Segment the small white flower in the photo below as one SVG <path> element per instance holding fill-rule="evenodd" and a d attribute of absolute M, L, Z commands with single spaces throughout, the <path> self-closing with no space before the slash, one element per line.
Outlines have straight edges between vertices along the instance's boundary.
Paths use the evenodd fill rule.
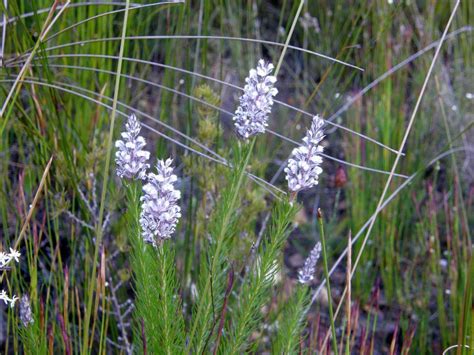
<path fill-rule="evenodd" d="M 142 204 L 142 209 L 140 217 L 140 222 L 142 229 L 142 236 L 145 241 L 151 243 L 155 246 L 162 240 L 169 239 L 174 232 L 177 224 L 181 215 L 181 210 L 177 203 L 181 196 L 180 192 L 174 188 L 174 184 L 177 180 L 177 176 L 173 174 L 172 159 L 158 160 L 156 167 L 157 174 L 149 173 L 147 177 L 148 181 L 143 187 L 144 194 L 141 198 Z"/>
<path fill-rule="evenodd" d="M 10 260 L 6 253 L 2 252 L 0 252 L 0 266 L 3 267 L 8 264 L 8 263 Z"/>
<path fill-rule="evenodd" d="M 14 295 L 13 298 L 10 299 L 10 307 L 13 308 L 16 302 L 19 298 Z"/>
<path fill-rule="evenodd" d="M 303 284 L 306 284 L 310 282 L 314 279 L 315 268 L 321 252 L 321 244 L 322 243 L 318 242 L 311 251 L 310 254 L 306 260 L 304 265 L 298 272 L 298 281 Z"/>
<path fill-rule="evenodd" d="M 135 179 L 144 179 L 146 176 L 146 171 L 149 167 L 148 161 L 150 154 L 149 152 L 142 149 L 146 144 L 145 139 L 139 135 L 141 128 L 140 122 L 139 122 L 134 114 L 129 116 L 125 131 L 121 133 L 123 140 L 117 140 L 115 145 L 118 149 L 116 153 L 117 174 L 120 178 Z"/>
<path fill-rule="evenodd" d="M 289 190 L 293 192 L 297 192 L 301 190 L 308 189 L 318 184 L 319 176 L 322 172 L 322 168 L 320 166 L 322 162 L 322 156 L 323 148 L 320 143 L 324 137 L 323 127 L 325 122 L 318 116 L 314 116 L 311 127 L 303 139 L 303 144 L 293 150 L 288 162 L 288 166 L 284 169 L 288 183 Z"/>
<path fill-rule="evenodd" d="M 22 255 L 19 252 L 10 248 L 10 253 L 0 252 L 0 268 L 4 268 L 6 266 L 13 260 L 14 260 L 18 263 L 19 261 L 19 257 Z"/>
<path fill-rule="evenodd" d="M 262 59 L 260 59 L 256 69 L 250 69 L 249 76 L 245 79 L 246 83 L 244 89 L 244 93 L 240 98 L 240 104 L 235 113 L 233 118 L 237 133 L 242 139 L 247 139 L 259 133 L 264 133 L 265 129 L 268 125 L 267 121 L 273 104 L 273 97 L 279 92 L 274 86 L 277 80 L 276 77 L 270 75 L 274 67 L 271 63 L 267 63 Z"/>
<path fill-rule="evenodd" d="M 15 250 L 14 251 L 11 247 L 10 250 L 10 254 L 11 258 L 15 260 L 18 263 L 19 262 L 19 258 L 21 255 L 22 254 Z"/>
<path fill-rule="evenodd" d="M 9 298 L 5 290 L 2 290 L 0 293 L 0 300 L 3 300 L 6 305 L 10 304 L 10 307 L 13 308 L 15 304 L 19 297 L 13 296 L 13 298 Z"/>

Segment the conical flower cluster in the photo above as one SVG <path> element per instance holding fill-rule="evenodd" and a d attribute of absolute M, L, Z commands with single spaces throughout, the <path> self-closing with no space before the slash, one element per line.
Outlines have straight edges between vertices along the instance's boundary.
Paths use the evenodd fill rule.
<path fill-rule="evenodd" d="M 29 325 L 34 323 L 34 321 L 32 313 L 31 306 L 29 298 L 27 294 L 26 294 L 21 297 L 19 304 L 19 314 L 20 320 L 22 324 L 24 327 L 28 327 Z"/>
<path fill-rule="evenodd" d="M 322 172 L 322 168 L 320 166 L 322 162 L 322 156 L 323 148 L 320 143 L 324 137 L 323 127 L 325 122 L 318 116 L 314 116 L 311 127 L 303 139 L 303 144 L 293 150 L 288 162 L 286 169 L 285 167 L 286 178 L 290 192 L 296 192 L 310 188 L 318 184 L 319 176 Z"/>
<path fill-rule="evenodd" d="M 273 104 L 273 97 L 279 92 L 274 86 L 277 77 L 270 75 L 274 67 L 271 63 L 267 63 L 262 59 L 260 59 L 256 69 L 251 69 L 249 75 L 246 79 L 246 84 L 244 88 L 244 93 L 240 98 L 240 105 L 237 109 L 233 118 L 237 133 L 242 139 L 247 139 L 259 133 L 264 133 L 266 125 L 268 126 L 267 120 Z"/>
<path fill-rule="evenodd" d="M 145 241 L 155 246 L 160 242 L 171 237 L 181 216 L 181 210 L 177 203 L 181 196 L 180 192 L 174 188 L 174 184 L 177 180 L 177 176 L 173 174 L 172 159 L 158 160 L 156 167 L 157 173 L 149 173 L 147 177 L 148 181 L 143 187 L 144 194 L 141 198 L 142 204 L 142 209 L 140 217 L 140 224 L 142 228 L 142 236 Z"/>
<path fill-rule="evenodd" d="M 314 275 L 317 262 L 320 256 L 321 250 L 321 244 L 322 243 L 318 242 L 311 251 L 310 254 L 306 260 L 304 265 L 298 272 L 298 279 L 300 283 L 305 284 L 309 283 L 314 279 Z"/>
<path fill-rule="evenodd" d="M 145 139 L 139 135 L 141 128 L 140 122 L 139 122 L 134 114 L 130 115 L 125 127 L 125 131 L 121 133 L 123 140 L 117 140 L 115 145 L 118 149 L 116 153 L 117 174 L 120 178 L 133 179 L 144 179 L 146 176 L 146 171 L 149 167 L 148 161 L 150 153 L 142 148 L 146 145 Z"/>

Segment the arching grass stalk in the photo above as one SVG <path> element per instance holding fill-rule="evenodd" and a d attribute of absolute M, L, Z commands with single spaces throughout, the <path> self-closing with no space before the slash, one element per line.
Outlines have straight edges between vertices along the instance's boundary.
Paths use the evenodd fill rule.
<path fill-rule="evenodd" d="M 194 96 L 186 94 L 182 92 L 169 87 L 152 82 L 148 80 L 142 79 L 132 75 L 123 74 L 122 77 L 138 81 L 173 93 L 186 98 L 192 101 L 195 101 L 221 112 L 227 116 L 234 116 L 231 112 L 209 103 Z M 151 116 L 141 113 L 141 115 L 146 117 L 151 120 L 172 131 L 188 140 L 193 142 L 218 158 L 224 162 L 223 158 L 218 155 L 214 152 L 180 131 Z M 377 173 L 389 175 L 391 172 L 355 164 L 350 162 L 324 153 L 320 154 L 325 158 L 351 167 Z M 67 68 L 81 70 L 86 70 L 101 73 L 115 74 L 115 72 L 102 69 L 78 66 L 61 65 L 49 64 L 48 67 Z M 267 129 L 268 133 L 293 144 L 299 145 L 299 143 L 288 137 L 273 130 Z M 99 97 L 110 101 L 114 99 L 99 93 L 93 93 Z M 394 173 L 394 176 L 404 178 L 408 178 L 406 175 Z M 118 104 L 124 107 L 129 106 L 118 100 Z M 66 85 L 69 87 L 78 87 L 75 85 Z M 64 83 L 53 82 L 59 85 Z M 147 128 L 150 129 L 149 126 L 143 125 Z M 134 109 L 138 113 L 141 111 Z M 29 77 L 25 77 L 27 80 Z M 23 80 L 25 82 L 29 81 Z"/>
<path fill-rule="evenodd" d="M 391 173 L 385 184 L 384 190 L 381 195 L 375 211 L 371 218 L 367 222 L 367 227 L 367 231 L 352 268 L 351 277 L 353 277 L 356 271 L 359 262 L 361 258 L 373 227 L 380 211 L 382 210 L 385 203 L 385 196 L 387 193 L 395 171 L 399 162 L 401 155 L 406 143 L 424 94 L 430 77 L 441 49 L 443 43 L 447 36 L 447 32 L 454 18 L 457 9 L 461 1 L 457 1 L 455 4 L 444 30 L 443 34 L 438 42 L 437 47 L 421 89 L 407 127 L 404 134 L 396 159 L 392 166 Z M 347 287 L 345 287 L 342 294 L 339 304 L 336 311 L 336 317 L 343 302 L 342 301 L 347 293 Z M 400 186 L 397 190 L 408 184 L 417 174 L 416 172 Z M 315 300 L 321 289 L 319 287 L 313 297 L 313 301 Z M 471 124 L 468 125 L 463 132 L 470 128 Z M 352 243 L 355 243 L 359 235 L 358 234 Z M 390 202 L 390 197 L 386 200 Z M 338 262 L 343 259 L 339 258 Z M 335 266 L 331 269 L 334 270 Z"/>
<path fill-rule="evenodd" d="M 91 315 L 93 303 L 94 281 L 96 279 L 98 255 L 100 247 L 102 243 L 103 232 L 102 227 L 102 223 L 105 207 L 105 201 L 110 170 L 110 163 L 113 139 L 114 127 L 117 110 L 117 105 L 119 92 L 124 49 L 126 32 L 128 20 L 128 16 L 130 4 L 130 0 L 126 0 L 126 6 L 125 10 L 120 45 L 119 56 L 117 66 L 117 71 L 114 90 L 114 97 L 112 107 L 111 119 L 109 132 L 104 173 L 98 218 L 96 228 L 96 236 L 94 256 L 92 260 L 92 271 L 87 296 L 87 305 L 84 317 L 84 329 L 82 349 L 83 352 L 88 353 L 89 345 L 89 331 L 91 331 L 91 341 L 94 337 L 94 329 L 89 329 Z"/>
<path fill-rule="evenodd" d="M 277 64 L 275 72 L 275 76 L 277 76 L 280 70 L 287 49 L 297 23 L 302 9 L 305 2 L 304 0 L 301 0 L 294 18 L 289 32 L 282 51 Z"/>
<path fill-rule="evenodd" d="M 75 90 L 79 90 L 96 95 L 100 98 L 113 99 L 97 93 L 72 85 L 60 83 L 56 84 L 50 84 L 35 80 L 23 79 L 22 82 L 53 88 L 60 91 L 66 92 L 94 103 L 111 111 L 112 107 L 98 100 L 73 90 Z M 205 154 L 179 141 L 142 122 L 142 126 L 158 136 L 163 138 L 184 149 L 216 163 L 231 168 L 233 167 L 222 157 L 214 153 L 211 149 L 207 149 L 210 153 L 214 154 L 217 158 Z M 272 194 L 275 198 L 280 199 L 280 196 L 275 193 L 275 191 L 283 195 L 285 194 L 285 192 L 267 181 L 251 173 L 246 171 L 245 174 L 258 185 L 265 189 L 268 193 Z M 154 117 L 119 101 L 117 102 L 124 107 L 133 111 L 140 115 L 159 123 L 175 133 L 180 132 L 164 124 L 160 121 L 153 118 Z M 193 139 L 193 138 L 184 134 L 179 134 L 187 140 L 195 143 L 204 149 L 206 147 Z M 117 110 L 117 113 L 123 116 L 127 116 L 123 111 Z M 13 80 L 0 80 L 0 83 L 5 82 L 10 82 Z M 75 88 L 72 90 L 65 87 Z M 127 77 L 127 75 L 122 75 L 122 77 Z"/>
<path fill-rule="evenodd" d="M 2 136 L 8 122 L 8 120 L 13 110 L 14 105 L 22 87 L 22 81 L 21 81 L 26 74 L 36 53 L 44 41 L 46 36 L 54 24 L 71 2 L 69 0 L 54 18 L 53 16 L 54 8 L 60 3 L 56 0 L 43 26 L 43 28 L 39 38 L 21 69 L 15 81 L 10 89 L 6 98 L 4 101 L 0 110 L 0 117 L 3 121 L 0 127 L 0 137 Z M 4 114 L 8 107 L 7 115 Z M 5 30 L 6 25 L 2 26 Z"/>
<path fill-rule="evenodd" d="M 205 75 L 173 66 L 146 60 L 137 58 L 126 57 L 122 60 L 129 62 L 148 65 L 172 70 L 190 75 L 194 77 L 198 77 L 218 83 L 239 90 L 243 90 L 243 88 L 237 85 Z M 329 120 L 326 120 L 328 124 L 334 127 L 333 129 L 340 129 L 355 135 L 396 154 L 396 150 L 380 142 L 357 131 L 349 129 L 343 125 Z M 84 54 L 80 53 L 75 53 L 71 54 L 49 55 L 48 60 L 60 58 L 62 60 L 66 58 L 91 58 L 89 57 L 107 59 L 118 59 L 118 57 L 114 55 L 87 53 Z M 282 101 L 274 99 L 274 102 L 280 106 L 284 107 L 303 115 L 313 117 L 314 114 Z M 166 91 L 171 91 L 169 87 Z M 215 109 L 222 110 L 221 108 L 217 108 Z M 268 130 L 269 134 L 272 131 Z"/>
<path fill-rule="evenodd" d="M 318 209 L 318 214 L 317 214 L 320 231 L 320 235 L 322 248 L 322 252 L 324 267 L 324 271 L 326 282 L 327 289 L 328 293 L 328 306 L 329 310 L 330 322 L 332 337 L 332 344 L 334 353 L 338 355 L 338 350 L 336 336 L 334 321 L 333 313 L 332 298 L 331 294 L 330 281 L 328 269 L 328 265 L 325 236 L 324 231 L 324 224 L 323 217 L 321 209 Z"/>

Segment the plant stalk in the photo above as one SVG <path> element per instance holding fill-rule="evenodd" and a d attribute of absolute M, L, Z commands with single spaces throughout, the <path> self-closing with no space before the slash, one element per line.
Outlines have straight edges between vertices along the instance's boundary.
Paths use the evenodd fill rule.
<path fill-rule="evenodd" d="M 332 298 L 331 294 L 330 281 L 328 269 L 328 259 L 326 249 L 326 243 L 325 238 L 323 217 L 321 209 L 318 209 L 318 219 L 320 231 L 321 244 L 322 248 L 322 253 L 324 265 L 324 271 L 326 282 L 328 294 L 328 306 L 329 310 L 330 322 L 332 337 L 332 343 L 334 354 L 338 355 L 338 350 L 336 336 L 334 321 L 333 313 Z"/>

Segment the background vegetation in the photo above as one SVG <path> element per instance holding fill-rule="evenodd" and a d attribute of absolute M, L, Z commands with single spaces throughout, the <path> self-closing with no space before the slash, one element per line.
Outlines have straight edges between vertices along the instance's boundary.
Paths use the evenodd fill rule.
<path fill-rule="evenodd" d="M 399 148 L 437 46 L 456 2 L 452 1 L 306 1 L 299 12 L 300 1 L 252 1 L 198 0 L 174 4 L 134 1 L 128 15 L 114 138 L 127 115 L 134 111 L 142 122 L 152 157 L 174 157 L 182 193 L 183 218 L 169 247 L 175 263 L 159 266 L 173 275 L 184 323 L 174 325 L 176 334 L 197 334 L 175 342 L 204 351 L 241 352 L 286 351 L 332 351 L 326 337 L 330 328 L 322 262 L 309 291 L 296 284 L 296 272 L 320 236 L 316 213 L 322 208 L 330 269 L 348 246 L 348 235 L 357 236 L 376 209 L 388 175 L 397 155 L 382 146 Z M 130 256 L 134 241 L 127 227 L 136 211 L 126 204 L 126 191 L 111 169 L 105 169 L 121 34 L 123 29 L 125 2 L 72 2 L 62 13 L 60 2 L 16 0 L 0 4 L 6 21 L 1 78 L 0 102 L 6 102 L 0 121 L 0 230 L 3 250 L 17 244 L 23 259 L 2 276 L 2 287 L 12 294 L 30 296 L 35 322 L 28 331 L 20 326 L 17 309 L 1 308 L 0 341 L 4 353 L 43 351 L 66 353 L 97 352 L 126 353 L 145 349 L 134 309 L 136 289 L 132 275 L 140 268 L 140 261 Z M 452 344 L 474 345 L 472 234 L 474 190 L 473 136 L 473 9 L 471 1 L 462 1 L 454 16 L 410 132 L 404 151 L 387 194 L 391 202 L 379 213 L 351 283 L 351 308 L 343 308 L 335 323 L 337 343 L 355 353 L 440 353 Z M 298 196 L 301 207 L 298 212 L 278 199 L 285 198 L 279 190 L 246 178 L 238 185 L 240 162 L 231 120 L 245 76 L 261 57 L 280 65 L 277 86 L 279 93 L 270 120 L 271 133 L 257 137 L 247 170 L 286 192 L 282 169 L 295 143 L 301 139 L 314 113 L 330 120 L 325 142 L 327 158 L 319 187 Z M 209 239 L 217 235 L 226 242 L 221 260 L 216 261 L 216 284 L 221 294 L 210 295 L 200 317 L 211 323 L 218 313 L 227 323 L 222 327 L 193 329 L 194 310 L 214 264 L 205 258 L 216 254 Z M 346 284 L 347 258 L 343 258 L 331 274 L 332 303 L 339 304 Z M 6 99 L 33 47 L 34 53 L 12 98 Z M 263 278 L 247 270 L 249 260 L 265 271 Z M 358 67 L 364 71 L 315 55 L 314 51 Z M 365 236 L 363 232 L 351 251 L 354 260 Z M 254 247 L 269 230 L 268 246 Z M 265 41 L 285 43 L 291 32 L 289 49 Z M 234 162 L 235 170 L 223 165 L 221 158 Z M 377 172 L 360 169 L 352 164 L 381 170 Z M 303 320 L 291 317 L 307 310 Z M 239 288 L 232 289 L 231 274 Z M 148 253 L 149 263 L 159 263 Z M 347 323 L 352 331 L 346 341 Z"/>

